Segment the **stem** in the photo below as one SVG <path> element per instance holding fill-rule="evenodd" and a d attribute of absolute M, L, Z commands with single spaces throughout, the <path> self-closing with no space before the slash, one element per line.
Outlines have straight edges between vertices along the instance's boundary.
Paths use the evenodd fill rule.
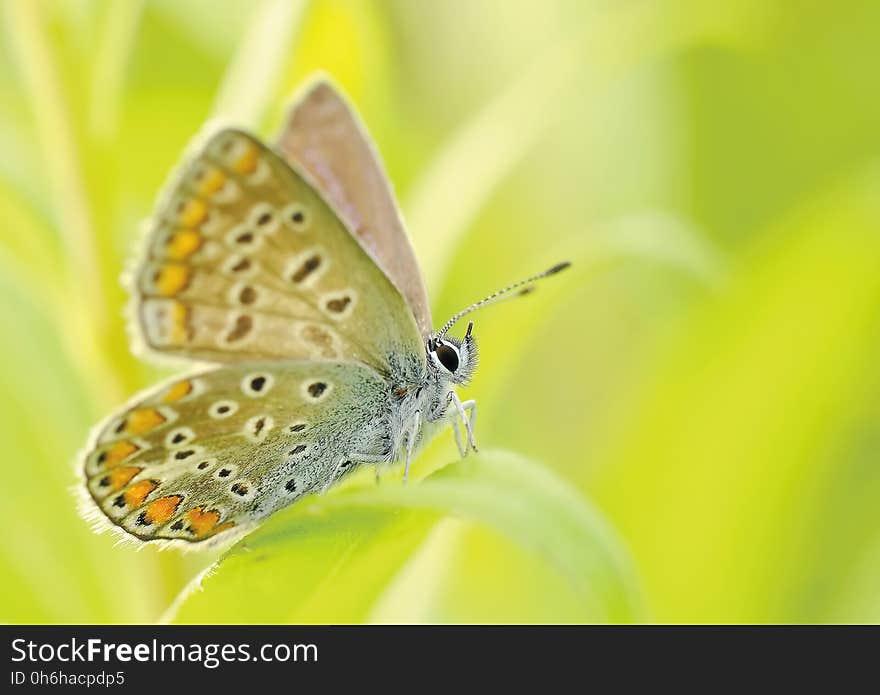
<path fill-rule="evenodd" d="M 76 363 L 88 374 L 87 381 L 102 399 L 119 400 L 121 389 L 118 377 L 101 356 L 104 351 L 99 341 L 109 320 L 109 311 L 102 287 L 97 241 L 74 129 L 74 116 L 67 100 L 45 30 L 41 3 L 5 0 L 3 10 L 11 52 L 16 60 L 34 117 L 37 140 L 42 151 L 43 166 L 54 203 L 55 221 L 64 246 L 67 266 L 64 272 L 65 293 L 69 300 L 61 317 L 63 334 Z"/>

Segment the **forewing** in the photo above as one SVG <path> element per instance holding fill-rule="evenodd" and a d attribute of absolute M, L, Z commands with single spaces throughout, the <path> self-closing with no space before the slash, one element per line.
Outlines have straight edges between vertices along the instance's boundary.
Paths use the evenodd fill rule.
<path fill-rule="evenodd" d="M 171 382 L 143 393 L 96 428 L 81 461 L 84 481 L 94 516 L 142 540 L 176 540 L 201 545 L 221 534 L 230 539 L 248 530 L 256 522 L 358 465 L 349 456 L 367 446 L 382 446 L 381 421 L 389 400 L 384 380 L 371 368 L 352 362 L 265 362 L 226 366 Z"/>
<path fill-rule="evenodd" d="M 429 305 L 423 278 L 396 204 L 394 194 L 377 150 L 365 129 L 342 95 L 327 82 L 318 80 L 294 107 L 278 141 L 279 149 L 291 163 L 295 163 L 308 172 L 388 276 L 404 295 L 421 332 L 425 336 L 433 330 Z"/>
<path fill-rule="evenodd" d="M 156 352 L 210 362 L 234 362 L 277 359 L 358 360 L 384 371 L 390 353 L 422 353 L 421 337 L 404 298 L 311 184 L 273 152 L 245 132 L 225 129 L 212 137 L 181 170 L 161 202 L 147 238 L 144 258 L 136 270 L 133 289 L 135 322 L 146 345 Z"/>

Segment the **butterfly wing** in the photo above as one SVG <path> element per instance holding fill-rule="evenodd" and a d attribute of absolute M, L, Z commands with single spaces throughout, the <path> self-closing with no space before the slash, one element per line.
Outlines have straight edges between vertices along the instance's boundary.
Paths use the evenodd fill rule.
<path fill-rule="evenodd" d="M 421 336 L 402 295 L 312 185 L 271 150 L 243 131 L 224 130 L 211 137 L 183 167 L 163 198 L 147 237 L 144 258 L 135 272 L 133 287 L 135 323 L 142 341 L 154 352 L 210 362 L 231 362 L 288 359 L 328 360 L 355 359 L 385 371 L 391 353 L 422 354 Z"/>
<path fill-rule="evenodd" d="M 413 250 L 404 228 L 391 186 L 378 153 L 367 132 L 342 95 L 327 81 L 317 81 L 294 106 L 278 142 L 279 149 L 291 163 L 297 164 L 311 175 L 347 224 L 356 234 L 383 270 L 404 295 L 423 337 L 433 330 L 425 284 Z"/>
<path fill-rule="evenodd" d="M 142 540 L 176 540 L 199 544 L 223 534 L 226 539 L 238 536 L 259 520 L 357 466 L 350 458 L 355 451 L 364 454 L 385 447 L 379 423 L 389 400 L 384 379 L 373 369 L 355 362 L 263 362 L 230 365 L 180 379 L 144 392 L 96 428 L 81 462 L 92 515 Z"/>

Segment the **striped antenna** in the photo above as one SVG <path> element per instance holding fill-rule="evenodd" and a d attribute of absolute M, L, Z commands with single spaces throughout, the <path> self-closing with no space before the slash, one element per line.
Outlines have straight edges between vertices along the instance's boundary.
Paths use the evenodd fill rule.
<path fill-rule="evenodd" d="M 569 261 L 564 261 L 542 272 L 514 283 L 493 293 L 453 315 L 433 338 L 434 341 L 441 339 L 459 319 L 485 306 L 531 293 L 534 289 L 532 283 L 544 278 L 555 274 L 565 269 L 571 265 Z M 520 290 L 514 294 L 509 294 L 515 290 Z"/>

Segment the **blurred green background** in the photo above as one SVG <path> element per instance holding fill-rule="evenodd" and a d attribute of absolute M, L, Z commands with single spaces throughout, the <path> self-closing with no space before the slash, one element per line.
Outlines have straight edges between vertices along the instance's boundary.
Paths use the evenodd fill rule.
<path fill-rule="evenodd" d="M 380 512 L 353 508 L 315 520 L 294 509 L 284 523 L 318 526 L 308 547 L 289 549 L 299 568 L 327 566 L 322 593 L 278 592 L 278 611 L 234 616 L 209 606 L 189 618 L 333 621 L 871 621 L 880 619 L 880 202 L 880 4 L 873 0 L 808 1 L 390 0 L 186 0 L 2 0 L 0 59 L 0 367 L 3 494 L 0 498 L 0 620 L 11 622 L 151 622 L 160 618 L 187 582 L 215 558 L 117 546 L 110 535 L 94 535 L 76 513 L 71 463 L 93 422 L 165 373 L 131 357 L 121 311 L 125 298 L 118 279 L 157 192 L 187 142 L 208 118 L 219 117 L 272 138 L 296 89 L 316 68 L 330 73 L 355 101 L 383 153 L 430 289 L 436 321 L 497 287 L 566 257 L 575 267 L 527 299 L 476 316 L 483 362 L 468 395 L 481 403 L 477 434 L 484 448 L 516 451 L 531 467 L 514 481 L 494 482 L 514 459 L 489 455 L 484 500 L 473 498 L 470 520 L 447 517 L 428 534 L 425 513 L 411 510 L 410 535 L 385 530 Z M 618 560 L 630 607 L 585 605 L 566 593 L 567 580 L 542 560 L 542 542 L 570 537 L 551 552 L 575 573 L 593 544 Z M 375 530 L 371 552 L 342 557 L 334 544 L 361 526 Z M 565 523 L 595 507 L 598 539 L 582 541 Z M 525 546 L 516 541 L 535 529 L 526 516 L 535 499 L 547 524 Z M 518 524 L 482 524 L 499 497 Z M 456 450 L 446 435 L 422 457 L 453 461 Z M 262 590 L 246 567 L 234 596 Z M 394 484 L 381 486 L 388 505 L 405 507 Z M 424 489 L 454 496 L 457 482 Z M 382 558 L 399 550 L 393 573 Z"/>

